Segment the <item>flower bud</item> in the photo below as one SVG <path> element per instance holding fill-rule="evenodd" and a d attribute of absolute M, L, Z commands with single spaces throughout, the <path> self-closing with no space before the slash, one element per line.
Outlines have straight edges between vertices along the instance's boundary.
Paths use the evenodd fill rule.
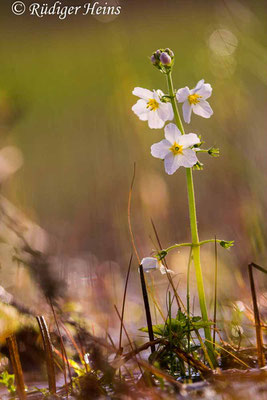
<path fill-rule="evenodd" d="M 164 65 L 170 66 L 172 61 L 171 57 L 165 52 L 162 52 L 160 56 L 160 60 L 163 66 Z"/>
<path fill-rule="evenodd" d="M 154 54 L 153 53 L 150 59 L 153 65 L 156 65 L 157 64 L 157 60 Z"/>
<path fill-rule="evenodd" d="M 152 55 L 150 59 L 151 59 L 152 64 L 162 72 L 165 73 L 169 73 L 171 70 L 172 66 L 174 62 L 174 53 L 168 48 L 164 49 L 159 49 L 155 51 Z"/>
<path fill-rule="evenodd" d="M 222 240 L 221 239 L 220 244 L 223 248 L 227 249 L 233 246 L 234 245 L 234 241 L 228 241 Z"/>
<path fill-rule="evenodd" d="M 158 260 L 160 260 L 160 261 L 164 259 L 166 257 L 167 253 L 165 250 L 161 250 L 157 255 Z"/>
<path fill-rule="evenodd" d="M 168 48 L 166 48 L 165 51 L 172 59 L 174 56 L 174 54 L 172 50 Z"/>
<path fill-rule="evenodd" d="M 203 168 L 204 164 L 199 161 L 198 160 L 194 166 L 193 165 L 193 170 L 203 170 L 204 166 Z"/>
<path fill-rule="evenodd" d="M 212 156 L 213 157 L 218 157 L 220 155 L 219 148 L 216 148 L 212 147 L 208 150 L 208 154 Z"/>

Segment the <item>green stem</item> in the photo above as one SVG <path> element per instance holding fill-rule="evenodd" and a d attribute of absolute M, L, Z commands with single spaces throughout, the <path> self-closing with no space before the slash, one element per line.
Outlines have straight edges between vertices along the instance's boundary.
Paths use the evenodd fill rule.
<path fill-rule="evenodd" d="M 199 300 L 200 307 L 203 321 L 208 322 L 208 315 L 207 310 L 205 293 L 202 272 L 200 258 L 200 250 L 197 223 L 196 213 L 195 198 L 193 181 L 192 170 L 191 168 L 186 168 L 186 172 L 187 186 L 188 196 L 189 212 L 191 232 L 192 244 L 192 251 L 194 264 L 195 268 Z M 175 97 L 171 73 L 170 71 L 167 75 L 167 80 L 170 98 L 174 114 L 176 124 L 183 135 L 185 132 L 178 109 Z M 212 342 L 211 333 L 210 327 L 204 327 L 205 337 L 207 340 L 206 345 L 209 355 L 214 365 L 216 365 L 216 361 L 211 343 Z"/>
<path fill-rule="evenodd" d="M 197 243 L 183 243 L 175 244 L 165 249 L 162 249 L 162 251 L 164 251 L 168 253 L 170 251 L 180 247 L 187 247 L 200 246 L 204 244 L 210 243 L 214 243 L 215 241 L 215 239 L 211 239 L 207 240 L 200 241 Z M 216 243 L 219 243 L 223 241 L 220 239 L 216 239 Z"/>
<path fill-rule="evenodd" d="M 190 270 L 192 258 L 192 248 L 191 248 L 188 262 L 187 275 L 187 314 L 188 328 L 187 337 L 188 345 L 187 349 L 189 355 L 191 351 L 190 338 L 191 335 L 190 330 Z M 189 363 L 188 365 L 188 373 L 190 380 L 191 378 L 191 369 Z"/>
<path fill-rule="evenodd" d="M 193 244 L 191 243 L 182 243 L 178 244 L 175 244 L 167 248 L 162 250 L 163 251 L 167 252 L 167 253 L 172 250 L 180 247 L 192 247 Z"/>

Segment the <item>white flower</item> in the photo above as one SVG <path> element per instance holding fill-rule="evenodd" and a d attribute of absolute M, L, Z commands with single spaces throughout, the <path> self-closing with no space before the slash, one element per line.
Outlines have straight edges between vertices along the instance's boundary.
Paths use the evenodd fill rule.
<path fill-rule="evenodd" d="M 206 99 L 210 97 L 212 93 L 212 89 L 210 84 L 204 83 L 204 78 L 197 83 L 195 88 L 190 90 L 187 86 L 183 88 L 178 90 L 176 94 L 177 100 L 179 103 L 183 103 L 183 116 L 186 123 L 190 123 L 192 110 L 196 114 L 205 118 L 209 118 L 213 113 L 213 111 Z"/>
<path fill-rule="evenodd" d="M 133 112 L 138 116 L 140 120 L 144 121 L 148 121 L 149 128 L 154 129 L 159 129 L 163 128 L 165 121 L 173 119 L 173 112 L 171 104 L 162 102 L 160 98 L 164 95 L 161 90 L 153 91 L 137 87 L 131 92 L 136 96 L 140 97 L 136 104 L 132 107 Z"/>
<path fill-rule="evenodd" d="M 146 257 L 142 259 L 141 264 L 143 267 L 144 272 L 149 272 L 154 269 L 159 269 L 162 274 L 166 274 L 166 272 L 170 273 L 174 273 L 172 270 L 166 269 L 164 265 L 155 257 Z"/>
<path fill-rule="evenodd" d="M 198 162 L 195 150 L 190 148 L 194 145 L 200 143 L 200 139 L 198 138 L 196 134 L 192 133 L 182 135 L 178 128 L 173 123 L 169 123 L 164 129 L 165 133 L 165 139 L 151 146 L 151 154 L 157 158 L 164 159 L 165 171 L 170 175 L 172 174 L 181 166 L 189 168 Z"/>

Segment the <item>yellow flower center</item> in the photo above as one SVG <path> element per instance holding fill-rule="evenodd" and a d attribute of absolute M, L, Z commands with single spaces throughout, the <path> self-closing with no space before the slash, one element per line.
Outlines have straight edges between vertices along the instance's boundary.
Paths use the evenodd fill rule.
<path fill-rule="evenodd" d="M 199 99 L 203 97 L 197 94 L 193 94 L 191 95 L 188 96 L 188 100 L 191 106 L 191 104 L 194 104 L 195 105 L 201 101 Z"/>
<path fill-rule="evenodd" d="M 158 109 L 159 107 L 159 103 L 154 99 L 149 99 L 149 100 L 146 107 L 149 108 L 150 108 L 151 111 L 154 111 Z"/>
<path fill-rule="evenodd" d="M 178 144 L 175 141 L 174 143 L 170 148 L 170 149 L 174 155 L 182 154 L 183 152 L 183 146 Z"/>

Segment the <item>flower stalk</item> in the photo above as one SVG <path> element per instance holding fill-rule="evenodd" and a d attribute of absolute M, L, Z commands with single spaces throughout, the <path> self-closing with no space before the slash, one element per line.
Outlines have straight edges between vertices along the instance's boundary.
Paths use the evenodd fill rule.
<path fill-rule="evenodd" d="M 200 307 L 203 321 L 208 323 L 208 315 L 207 310 L 205 293 L 202 272 L 200 256 L 200 247 L 197 223 L 195 200 L 194 188 L 193 181 L 192 168 L 186 168 L 186 174 L 187 186 L 188 198 L 189 212 L 191 232 L 192 246 L 192 254 L 195 268 L 198 292 L 199 300 Z M 175 121 L 178 128 L 184 136 L 185 132 L 178 109 L 176 102 L 173 84 L 171 70 L 166 74 L 167 80 L 168 88 L 170 99 L 172 105 Z M 209 356 L 213 364 L 216 365 L 216 360 L 213 349 L 212 344 L 211 330 L 209 326 L 205 326 L 204 330 L 207 341 L 205 342 Z"/>

